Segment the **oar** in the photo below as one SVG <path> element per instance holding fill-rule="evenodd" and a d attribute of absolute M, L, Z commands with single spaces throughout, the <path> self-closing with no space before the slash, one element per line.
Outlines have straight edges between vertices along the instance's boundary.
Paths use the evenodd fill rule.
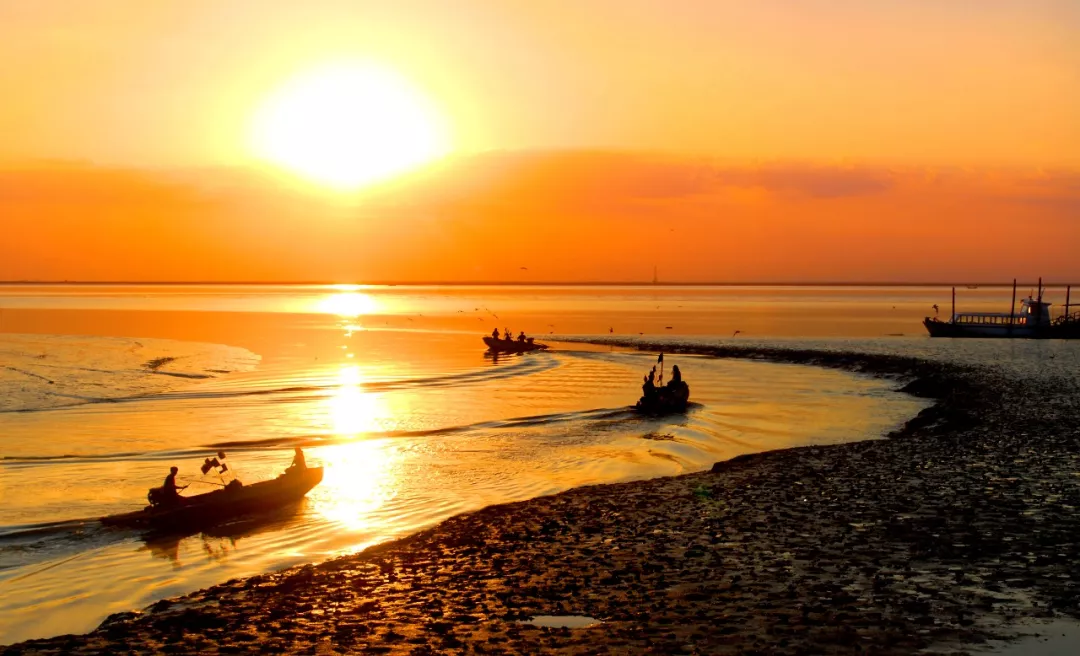
<path fill-rule="evenodd" d="M 187 485 L 185 485 L 183 489 L 185 489 L 192 484 L 199 483 L 208 484 L 222 487 L 226 487 L 225 483 L 220 483 L 212 481 L 197 480 L 191 482 Z"/>

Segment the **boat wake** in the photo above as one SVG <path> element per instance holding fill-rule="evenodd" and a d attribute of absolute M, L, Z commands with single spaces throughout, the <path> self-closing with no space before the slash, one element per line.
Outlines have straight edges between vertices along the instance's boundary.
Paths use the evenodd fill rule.
<path fill-rule="evenodd" d="M 374 380 L 344 383 L 339 379 L 337 370 L 331 370 L 304 377 L 281 380 L 272 377 L 261 381 L 254 387 L 233 384 L 224 381 L 216 387 L 201 387 L 185 390 L 134 394 L 123 396 L 92 396 L 88 395 L 49 393 L 49 402 L 39 407 L 24 407 L 0 408 L 0 412 L 33 412 L 72 409 L 97 404 L 118 404 L 181 401 L 218 401 L 231 404 L 249 397 L 265 403 L 266 397 L 282 397 L 278 401 L 294 403 L 326 396 L 345 386 L 352 387 L 364 392 L 386 392 L 402 390 L 431 389 L 486 383 L 543 373 L 559 366 L 559 360 L 547 354 L 537 354 L 529 358 L 512 363 L 444 375 L 409 378 Z M 175 374 L 187 378 L 205 378 L 200 375 Z"/>
<path fill-rule="evenodd" d="M 58 463 L 75 464 L 132 461 L 170 461 L 204 457 L 208 451 L 227 449 L 231 452 L 239 452 L 335 445 L 374 439 L 439 437 L 480 432 L 494 432 L 547 426 L 571 422 L 613 422 L 638 421 L 640 417 L 628 406 L 617 408 L 600 408 L 581 411 L 535 415 L 420 430 L 404 430 L 374 431 L 356 435 L 342 436 L 327 434 L 315 434 L 258 439 L 221 441 L 190 448 L 153 451 L 133 451 L 120 453 L 5 456 L 0 459 L 5 466 L 20 467 L 44 466 Z M 582 431 L 589 431 L 590 427 L 584 426 Z M 1 540 L 5 533 L 0 533 Z"/>

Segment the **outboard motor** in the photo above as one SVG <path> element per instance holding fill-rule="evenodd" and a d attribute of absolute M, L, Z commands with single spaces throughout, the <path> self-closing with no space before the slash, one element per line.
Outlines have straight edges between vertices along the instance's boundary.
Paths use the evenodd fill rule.
<path fill-rule="evenodd" d="M 158 487 L 152 488 L 148 491 L 147 499 L 151 506 L 154 507 L 161 505 L 165 502 L 165 491 L 163 485 Z"/>

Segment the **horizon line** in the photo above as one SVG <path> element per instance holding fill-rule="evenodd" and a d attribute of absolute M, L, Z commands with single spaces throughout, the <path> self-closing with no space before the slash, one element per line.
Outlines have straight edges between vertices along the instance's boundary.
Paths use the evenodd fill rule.
<path fill-rule="evenodd" d="M 779 286 L 806 287 L 821 286 L 844 287 L 906 287 L 917 286 L 940 287 L 1010 287 L 1014 281 L 963 281 L 959 282 L 873 281 L 648 281 L 471 281 L 406 281 L 338 282 L 313 280 L 271 281 L 237 280 L 233 281 L 185 280 L 24 280 L 0 280 L 0 285 L 85 286 L 103 285 L 124 286 L 276 286 L 367 286 L 372 287 L 413 286 L 518 286 L 578 287 L 591 286 L 622 287 L 756 287 Z M 1074 282 L 1042 282 L 1043 287 L 1080 285 Z M 1039 281 L 1029 282 L 1016 279 L 1016 286 L 1037 286 Z"/>

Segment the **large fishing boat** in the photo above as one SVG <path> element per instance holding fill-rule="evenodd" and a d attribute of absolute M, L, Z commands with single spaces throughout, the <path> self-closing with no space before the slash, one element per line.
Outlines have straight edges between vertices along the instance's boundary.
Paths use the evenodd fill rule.
<path fill-rule="evenodd" d="M 950 321 L 944 321 L 936 317 L 925 317 L 923 323 L 931 337 L 984 338 L 1080 339 L 1080 311 L 1070 312 L 1070 301 L 1071 287 L 1067 288 L 1064 312 L 1053 318 L 1050 308 L 1053 304 L 1043 301 L 1043 286 L 1040 278 L 1038 295 L 1022 299 L 1019 311 L 1015 308 L 1016 280 L 1013 285 L 1013 304 L 1010 312 L 955 312 L 955 288 L 953 288 L 953 309 Z"/>

